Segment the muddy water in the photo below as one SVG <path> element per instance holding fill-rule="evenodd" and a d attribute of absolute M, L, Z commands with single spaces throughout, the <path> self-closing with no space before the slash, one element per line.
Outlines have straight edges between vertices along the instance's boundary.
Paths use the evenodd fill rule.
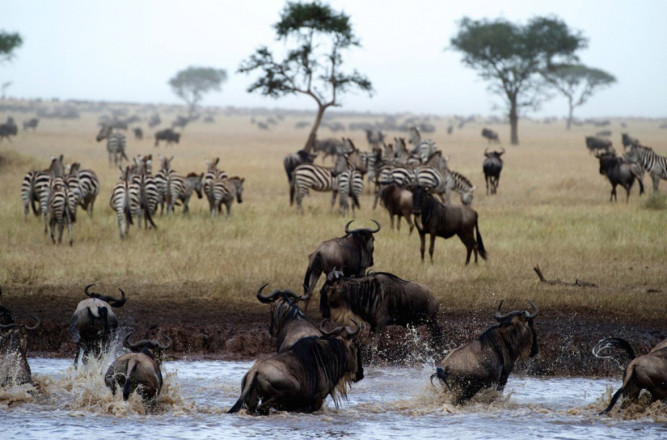
<path fill-rule="evenodd" d="M 650 406 L 641 403 L 607 417 L 596 416 L 609 400 L 612 387 L 618 386 L 619 379 L 552 378 L 543 380 L 527 377 L 511 376 L 504 395 L 482 395 L 466 407 L 454 407 L 448 403 L 448 396 L 429 383 L 428 377 L 433 370 L 431 365 L 410 368 L 366 366 L 366 379 L 354 385 L 338 410 L 330 399 L 321 411 L 313 414 L 275 413 L 268 417 L 225 414 L 238 397 L 241 378 L 252 362 L 186 361 L 164 363 L 165 384 L 156 409 L 148 415 L 135 394 L 126 402 L 105 388 L 100 371 L 107 369 L 108 361 L 74 371 L 70 360 L 30 358 L 30 362 L 36 386 L 17 386 L 0 389 L 0 425 L 3 439 L 85 438 L 116 439 L 143 432 L 150 438 L 170 438 L 189 439 L 242 437 L 275 438 L 406 438 L 550 438 L 587 439 L 629 438 L 667 439 L 667 405 L 658 402 Z"/>

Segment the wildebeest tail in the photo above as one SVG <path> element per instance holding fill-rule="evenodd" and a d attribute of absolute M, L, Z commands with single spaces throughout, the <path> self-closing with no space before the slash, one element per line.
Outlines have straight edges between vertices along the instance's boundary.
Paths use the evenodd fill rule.
<path fill-rule="evenodd" d="M 292 174 L 290 181 L 290 206 L 292 206 L 293 205 L 296 188 L 295 185 L 295 180 Z"/>
<path fill-rule="evenodd" d="M 246 403 L 248 399 L 253 392 L 255 388 L 257 381 L 257 373 L 253 372 L 252 379 L 248 381 L 247 374 L 244 378 L 242 386 L 242 391 L 241 395 L 237 401 L 227 413 L 235 413 L 239 412 Z"/>
<path fill-rule="evenodd" d="M 131 384 L 131 379 L 134 372 L 138 364 L 135 359 L 130 359 L 127 364 L 127 367 L 125 377 L 125 383 L 123 387 L 123 400 L 128 400 L 129 396 L 131 392 L 130 388 Z"/>
<path fill-rule="evenodd" d="M 436 373 L 430 376 L 431 384 L 433 379 L 437 377 L 438 378 L 445 384 L 450 391 L 453 389 L 451 387 L 447 380 L 447 376 L 449 371 L 449 367 L 447 367 L 443 371 L 443 368 L 439 367 L 436 368 Z"/>
<path fill-rule="evenodd" d="M 476 232 L 476 241 L 478 246 L 478 250 L 480 255 L 483 259 L 487 259 L 487 253 L 484 247 L 481 234 L 479 230 L 479 227 L 477 222 L 475 226 Z"/>
<path fill-rule="evenodd" d="M 615 348 L 623 350 L 628 354 L 631 360 L 635 358 L 636 356 L 629 342 L 624 339 L 615 337 L 611 337 L 609 338 L 605 338 L 599 341 L 594 350 L 594 354 L 605 349 L 611 348 Z"/>
<path fill-rule="evenodd" d="M 359 201 L 357 196 L 353 191 L 351 194 L 351 197 L 353 201 L 353 206 L 354 206 L 359 209 L 360 209 L 360 206 Z"/>
<path fill-rule="evenodd" d="M 611 400 L 609 404 L 605 410 L 598 414 L 601 415 L 608 413 L 613 407 L 617 401 L 619 397 L 623 394 L 628 384 L 632 380 L 636 380 L 636 375 L 634 370 L 634 366 L 631 362 L 625 375 L 624 381 L 620 389 L 613 395 Z"/>

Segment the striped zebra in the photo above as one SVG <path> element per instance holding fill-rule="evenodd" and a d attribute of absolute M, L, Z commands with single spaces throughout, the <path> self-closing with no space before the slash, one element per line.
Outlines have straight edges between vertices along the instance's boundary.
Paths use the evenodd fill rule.
<path fill-rule="evenodd" d="M 133 224 L 131 206 L 130 186 L 132 185 L 131 180 L 130 170 L 128 165 L 123 172 L 119 180 L 113 188 L 110 197 L 110 207 L 118 214 L 118 222 L 120 234 L 120 238 L 123 239 L 129 234 L 129 227 Z"/>
<path fill-rule="evenodd" d="M 460 194 L 462 203 L 469 206 L 472 202 L 473 197 L 473 193 L 476 188 L 466 177 L 456 171 L 446 170 L 444 173 L 434 168 L 428 167 L 420 167 L 415 170 L 415 181 L 425 188 L 430 188 L 431 192 L 438 194 L 442 201 L 447 204 L 451 204 L 451 192 L 454 191 Z"/>
<path fill-rule="evenodd" d="M 187 214 L 189 210 L 188 204 L 193 192 L 195 192 L 200 200 L 203 197 L 202 192 L 202 180 L 204 174 L 189 173 L 186 177 L 179 176 L 175 174 L 170 174 L 167 178 L 167 188 L 166 195 L 167 213 L 168 217 L 174 210 L 174 206 L 177 200 L 181 200 L 183 204 L 183 213 Z"/>
<path fill-rule="evenodd" d="M 72 182 L 77 181 L 79 196 L 78 203 L 84 211 L 87 211 L 90 218 L 92 219 L 93 215 L 93 208 L 97 195 L 98 197 L 100 185 L 97 176 L 94 171 L 87 169 L 80 169 L 80 163 L 76 162 L 70 166 L 70 168 L 67 174 L 67 182 L 69 187 L 72 187 Z"/>
<path fill-rule="evenodd" d="M 228 174 L 224 171 L 216 169 L 220 160 L 219 157 L 212 160 L 206 159 L 205 162 L 207 165 L 207 170 L 204 175 L 203 182 L 203 188 L 209 202 L 210 209 L 212 210 L 215 203 L 212 184 L 214 180 L 219 179 L 223 179 L 228 178 Z"/>
<path fill-rule="evenodd" d="M 158 204 L 160 207 L 160 215 L 164 214 L 164 205 L 166 201 L 167 193 L 167 180 L 168 176 L 177 172 L 171 168 L 171 162 L 175 156 L 168 157 L 160 155 L 158 156 L 160 163 L 160 170 L 155 174 L 154 178 L 158 193 Z"/>
<path fill-rule="evenodd" d="M 449 171 L 449 177 L 451 180 L 451 189 L 458 193 L 460 195 L 462 204 L 469 206 L 472 204 L 473 197 L 473 193 L 476 188 L 470 181 L 470 180 L 461 174 L 455 171 Z"/>
<path fill-rule="evenodd" d="M 227 177 L 220 179 L 213 179 L 210 183 L 211 190 L 213 197 L 213 202 L 210 207 L 210 212 L 212 220 L 220 212 L 223 204 L 226 206 L 226 218 L 229 218 L 231 211 L 231 206 L 235 197 L 238 204 L 242 203 L 242 197 L 244 178 L 238 177 L 234 177 L 228 178 Z"/>
<path fill-rule="evenodd" d="M 135 167 L 129 167 L 128 173 L 131 179 L 130 190 L 130 206 L 133 216 L 139 219 L 138 224 L 140 226 L 143 218 L 145 228 L 151 227 L 157 228 L 152 219 L 152 215 L 156 212 L 159 199 L 157 185 L 153 177 L 150 173 L 152 168 L 151 161 L 151 155 L 135 158 Z"/>
<path fill-rule="evenodd" d="M 333 209 L 338 191 L 338 175 L 346 170 L 355 170 L 361 173 L 365 173 L 367 169 L 358 150 L 353 147 L 353 150 L 347 153 L 339 154 L 333 169 L 311 164 L 304 164 L 297 166 L 293 173 L 293 178 L 290 188 L 290 206 L 296 201 L 298 212 L 303 213 L 302 201 L 306 194 L 308 194 L 310 189 L 320 192 L 324 192 L 333 191 L 331 202 L 331 209 Z"/>
<path fill-rule="evenodd" d="M 360 209 L 359 198 L 363 192 L 363 177 L 360 172 L 352 170 L 347 170 L 338 175 L 338 188 L 340 213 L 346 216 L 349 209 L 348 197 L 352 197 L 352 212 L 354 217 L 355 206 Z"/>
<path fill-rule="evenodd" d="M 107 138 L 107 146 L 106 146 L 109 157 L 109 165 L 117 165 L 121 163 L 123 159 L 130 161 L 129 160 L 125 152 L 126 148 L 126 138 L 125 134 L 113 131 L 112 127 L 108 125 L 103 125 L 100 130 L 100 131 L 95 139 L 99 142 Z"/>
<path fill-rule="evenodd" d="M 378 178 L 376 182 L 375 196 L 373 205 L 373 209 L 375 209 L 379 200 L 382 188 L 390 183 L 394 183 L 403 188 L 408 187 L 414 180 L 415 176 L 414 172 L 415 168 L 414 166 L 405 164 L 403 165 L 398 165 L 390 163 L 382 166 L 379 171 Z"/>
<path fill-rule="evenodd" d="M 659 191 L 658 190 L 660 179 L 667 180 L 667 157 L 659 155 L 654 152 L 652 148 L 634 144 L 631 144 L 631 153 L 644 170 L 650 174 L 653 182 L 653 192 Z"/>
<path fill-rule="evenodd" d="M 373 148 L 373 151 L 369 152 L 360 153 L 362 159 L 366 165 L 367 171 L 367 177 L 369 194 L 372 193 L 371 185 L 376 182 L 376 175 L 381 166 L 382 158 L 382 150 L 379 148 Z"/>
<path fill-rule="evenodd" d="M 62 162 L 63 158 L 61 154 L 59 158 L 52 157 L 49 168 L 39 171 L 30 171 L 26 173 L 23 179 L 21 187 L 21 196 L 24 203 L 24 220 L 26 220 L 31 207 L 36 217 L 41 212 L 41 205 L 39 212 L 35 203 L 41 204 L 41 197 L 42 191 L 48 189 L 49 182 L 52 177 L 62 176 L 64 171 Z"/>
<path fill-rule="evenodd" d="M 62 238 L 64 227 L 67 224 L 69 235 L 69 244 L 71 247 L 73 243 L 72 230 L 72 225 L 76 220 L 76 216 L 75 211 L 77 202 L 75 193 L 70 191 L 65 181 L 61 178 L 54 178 L 51 183 L 50 196 L 48 202 L 48 207 L 50 231 L 50 236 L 53 243 L 56 243 L 54 231 L 57 224 L 58 230 L 58 243 L 62 243 Z"/>

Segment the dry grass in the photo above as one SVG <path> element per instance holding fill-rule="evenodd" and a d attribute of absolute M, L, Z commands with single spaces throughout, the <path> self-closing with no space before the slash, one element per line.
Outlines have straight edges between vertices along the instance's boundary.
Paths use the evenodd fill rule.
<path fill-rule="evenodd" d="M 22 133 L 10 143 L 2 142 L 0 150 L 4 159 L 0 170 L 0 282 L 8 294 L 14 286 L 32 286 L 35 290 L 54 285 L 72 285 L 72 297 L 80 297 L 83 284 L 95 282 L 108 286 L 176 285 L 179 296 L 254 303 L 255 288 L 267 280 L 274 286 L 300 290 L 309 254 L 320 241 L 342 234 L 347 219 L 329 211 L 330 194 L 314 193 L 303 202 L 307 213 L 300 217 L 288 203 L 288 188 L 281 158 L 302 147 L 307 132 L 293 129 L 296 119 L 288 118 L 271 131 L 258 131 L 245 116 L 219 116 L 216 124 L 194 123 L 185 130 L 180 146 L 154 148 L 150 139 L 137 143 L 128 132 L 128 152 L 131 157 L 139 153 L 164 153 L 176 155 L 172 165 L 181 173 L 205 170 L 204 158 L 221 157 L 221 169 L 246 178 L 243 205 L 233 204 L 231 219 L 209 220 L 207 201 L 192 199 L 190 216 L 157 217 L 158 231 L 145 231 L 132 226 L 128 240 L 119 240 L 116 215 L 108 207 L 109 191 L 120 173 L 108 165 L 104 143 L 95 143 L 96 115 L 87 115 L 76 121 L 42 120 L 36 133 Z M 380 208 L 373 212 L 371 196 L 363 196 L 359 223 L 370 225 L 368 219 L 376 218 L 384 225 L 376 240 L 375 268 L 426 284 L 441 298 L 444 310 L 488 309 L 500 298 L 510 298 L 518 308 L 527 297 L 543 307 L 583 308 L 618 315 L 632 315 L 661 320 L 667 310 L 667 215 L 664 198 L 649 202 L 634 187 L 629 203 L 609 203 L 610 184 L 598 172 L 598 162 L 584 147 L 583 137 L 595 131 L 591 126 L 565 131 L 562 126 L 520 121 L 521 146 L 508 146 L 498 196 L 486 197 L 481 166 L 486 141 L 480 136 L 482 125 L 470 124 L 448 136 L 445 120 L 440 120 L 433 138 L 449 158 L 451 167 L 469 177 L 478 187 L 473 206 L 480 214 L 480 228 L 490 259 L 464 268 L 465 248 L 457 238 L 436 241 L 435 264 L 419 262 L 419 235 L 389 230 L 388 215 Z M 54 246 L 43 233 L 41 221 L 31 215 L 24 222 L 20 186 L 23 174 L 30 169 L 47 167 L 51 155 L 64 153 L 66 162 L 78 161 L 97 172 L 102 186 L 92 222 L 81 210 L 74 228 L 74 247 Z M 655 121 L 629 121 L 627 131 L 665 155 L 667 144 Z M 538 263 L 547 277 L 572 282 L 577 278 L 598 284 L 597 289 L 540 285 L 531 267 Z M 620 128 L 617 120 L 612 126 L 614 143 L 620 149 Z M 348 134 L 365 148 L 365 139 L 361 131 Z M 494 126 L 504 140 L 508 138 L 508 126 Z"/>

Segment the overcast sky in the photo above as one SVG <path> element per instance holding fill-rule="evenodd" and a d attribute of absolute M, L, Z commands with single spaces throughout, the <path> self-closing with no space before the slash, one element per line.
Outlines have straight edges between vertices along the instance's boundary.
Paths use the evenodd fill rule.
<path fill-rule="evenodd" d="M 157 103 L 180 103 L 166 82 L 178 71 L 192 65 L 226 69 L 229 77 L 222 90 L 205 95 L 203 105 L 312 109 L 316 106 L 310 97 L 267 98 L 245 92 L 255 76 L 235 73 L 240 63 L 262 45 L 281 51 L 285 46 L 275 40 L 274 25 L 285 2 L 281 0 L 218 0 L 214 1 L 68 0 L 2 0 L 2 30 L 21 33 L 25 41 L 12 62 L 0 66 L 0 82 L 13 81 L 7 92 L 10 97 L 106 100 Z M 461 17 L 494 19 L 498 17 L 521 23 L 536 15 L 556 15 L 573 29 L 582 31 L 589 40 L 589 47 L 580 53 L 582 63 L 605 70 L 617 77 L 617 84 L 594 95 L 575 115 L 581 117 L 621 116 L 667 117 L 667 34 L 664 23 L 667 12 L 667 1 L 573 0 L 446 1 L 442 0 L 335 0 L 328 3 L 351 16 L 353 28 L 363 44 L 344 56 L 346 69 L 355 68 L 369 77 L 376 91 L 372 98 L 359 93 L 345 95 L 341 101 L 344 110 L 396 113 L 401 112 L 442 114 L 502 114 L 496 107 L 503 102 L 487 92 L 487 85 L 474 70 L 462 66 L 460 53 L 446 49 Z M 567 112 L 566 99 L 557 96 L 533 116 L 563 116 Z"/>

